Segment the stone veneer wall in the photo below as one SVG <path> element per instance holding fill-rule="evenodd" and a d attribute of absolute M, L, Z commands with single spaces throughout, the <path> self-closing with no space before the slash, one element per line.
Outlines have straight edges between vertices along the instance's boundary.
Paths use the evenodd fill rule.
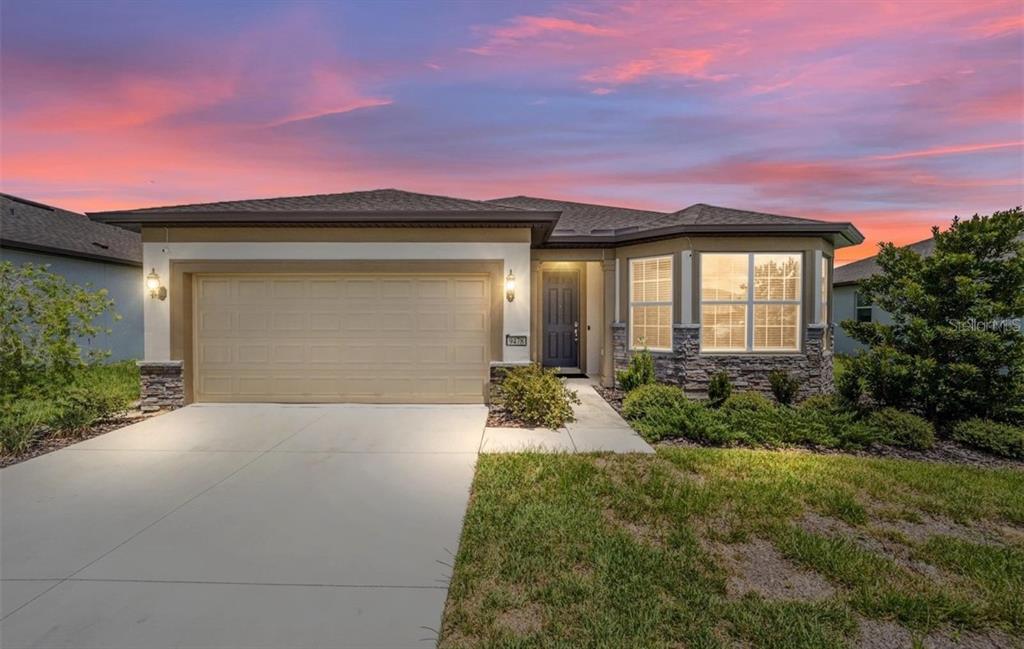
<path fill-rule="evenodd" d="M 139 361 L 138 366 L 140 370 L 140 410 L 149 412 L 164 409 L 170 410 L 184 406 L 184 394 L 183 365 L 182 361 L 169 361 L 155 362 Z"/>
<path fill-rule="evenodd" d="M 781 369 L 801 381 L 799 399 L 833 391 L 833 353 L 826 345 L 826 327 L 810 326 L 806 329 L 803 351 L 794 353 L 782 354 L 700 354 L 700 325 L 673 325 L 673 352 L 652 352 L 657 380 L 681 386 L 692 397 L 706 397 L 708 384 L 712 375 L 723 370 L 727 372 L 735 390 L 751 390 L 772 396 L 768 377 L 771 371 Z M 616 372 L 626 368 L 632 355 L 627 346 L 627 328 L 625 323 L 612 324 L 614 349 L 614 364 Z"/>

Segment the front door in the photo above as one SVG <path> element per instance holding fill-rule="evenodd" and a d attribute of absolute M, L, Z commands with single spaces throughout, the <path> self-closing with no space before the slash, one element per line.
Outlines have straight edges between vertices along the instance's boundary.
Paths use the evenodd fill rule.
<path fill-rule="evenodd" d="M 543 308 L 543 365 L 547 367 L 579 368 L 579 272 L 574 270 L 564 271 L 545 271 L 542 278 L 544 295 Z"/>

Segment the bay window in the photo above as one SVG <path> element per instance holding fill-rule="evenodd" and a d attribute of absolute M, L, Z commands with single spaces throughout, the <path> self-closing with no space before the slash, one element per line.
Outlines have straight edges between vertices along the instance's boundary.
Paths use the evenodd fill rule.
<path fill-rule="evenodd" d="M 705 352 L 789 351 L 799 351 L 800 344 L 801 253 L 702 253 L 701 258 L 700 290 L 701 314 L 701 350 Z"/>
<path fill-rule="evenodd" d="M 672 303 L 673 297 L 672 274 L 672 256 L 660 257 L 631 259 L 629 263 L 629 307 L 630 349 L 646 348 L 658 351 L 672 351 Z"/>

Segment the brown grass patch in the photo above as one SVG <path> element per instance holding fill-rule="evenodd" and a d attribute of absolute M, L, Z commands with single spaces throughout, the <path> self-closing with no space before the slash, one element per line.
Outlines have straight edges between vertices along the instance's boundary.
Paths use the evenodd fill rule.
<path fill-rule="evenodd" d="M 799 568 L 784 558 L 772 544 L 762 539 L 755 539 L 751 542 L 731 545 L 715 544 L 709 549 L 727 573 L 727 595 L 735 599 L 752 592 L 769 599 L 778 599 L 808 601 L 822 601 L 835 595 L 835 588 L 824 578 L 815 572 Z"/>

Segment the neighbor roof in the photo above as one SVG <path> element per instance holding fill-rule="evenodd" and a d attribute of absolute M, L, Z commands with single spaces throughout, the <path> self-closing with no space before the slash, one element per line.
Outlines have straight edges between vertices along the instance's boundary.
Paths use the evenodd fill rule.
<path fill-rule="evenodd" d="M 132 232 L 93 221 L 84 215 L 7 194 L 0 194 L 0 246 L 135 265 L 142 265 L 142 249 L 140 236 Z"/>
<path fill-rule="evenodd" d="M 877 256 L 872 256 L 835 268 L 833 275 L 833 285 L 855 284 L 874 275 L 881 270 L 876 261 Z M 934 237 L 907 245 L 906 247 L 924 256 L 930 255 L 934 251 L 935 243 Z"/>
<path fill-rule="evenodd" d="M 697 204 L 675 212 L 662 212 L 524 196 L 518 196 L 480 201 L 408 192 L 392 189 L 183 205 L 89 214 L 98 221 L 135 228 L 141 225 L 206 224 L 214 223 L 280 225 L 343 223 L 347 225 L 450 225 L 529 226 L 534 229 L 534 244 L 550 246 L 612 246 L 632 242 L 692 234 L 801 234 L 829 237 L 839 246 L 859 243 L 864 239 L 852 224 L 821 221 Z"/>

